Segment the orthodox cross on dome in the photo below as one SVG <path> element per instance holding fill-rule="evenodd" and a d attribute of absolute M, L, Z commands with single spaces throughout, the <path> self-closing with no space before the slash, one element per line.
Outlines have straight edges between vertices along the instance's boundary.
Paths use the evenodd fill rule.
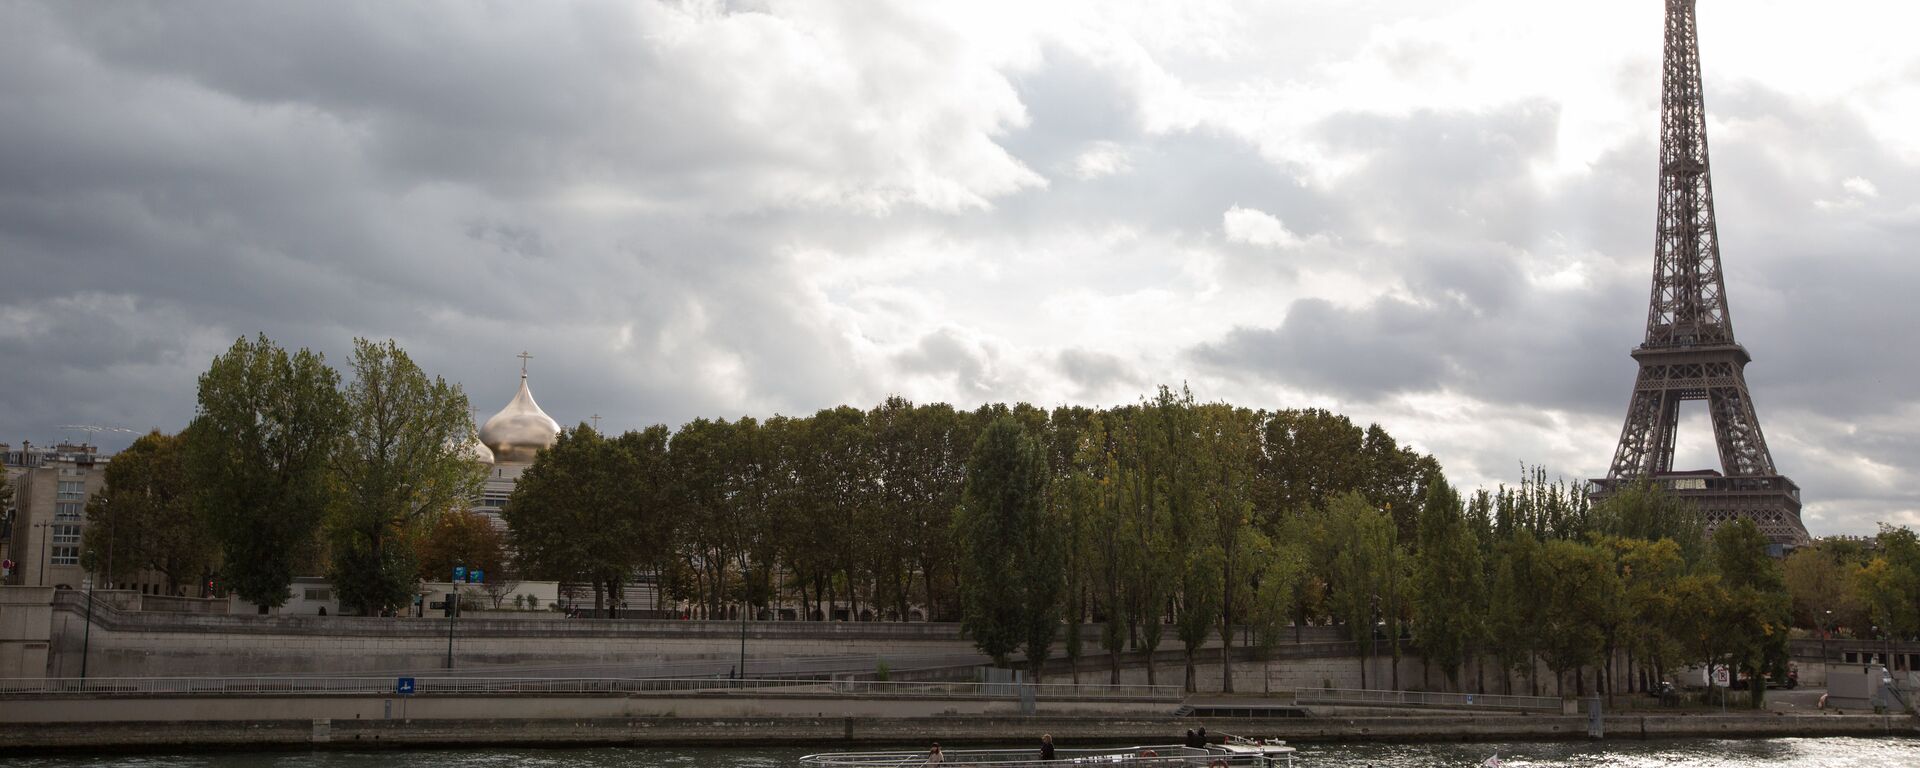
<path fill-rule="evenodd" d="M 522 360 L 522 374 L 524 378 L 527 374 L 527 361 L 534 357 L 529 353 L 525 351 L 515 356 Z"/>
<path fill-rule="evenodd" d="M 598 421 L 602 418 L 599 414 L 595 413 L 590 418 L 593 423 L 593 427 L 596 432 L 598 432 Z"/>

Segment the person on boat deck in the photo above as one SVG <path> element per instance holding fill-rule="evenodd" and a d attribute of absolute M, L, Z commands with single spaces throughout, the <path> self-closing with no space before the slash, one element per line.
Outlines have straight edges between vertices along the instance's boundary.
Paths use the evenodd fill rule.
<path fill-rule="evenodd" d="M 1208 742 L 1206 730 L 1203 725 L 1196 730 L 1196 747 L 1206 747 Z"/>
<path fill-rule="evenodd" d="M 1198 746 L 1194 729 L 1187 729 L 1183 743 L 1183 746 L 1191 748 Z"/>
<path fill-rule="evenodd" d="M 1040 750 L 1040 760 L 1056 760 L 1055 749 L 1051 733 L 1042 735 Z"/>
<path fill-rule="evenodd" d="M 943 762 L 943 755 L 940 745 L 935 743 L 930 746 L 929 752 L 924 764 L 927 765 L 936 765 Z"/>

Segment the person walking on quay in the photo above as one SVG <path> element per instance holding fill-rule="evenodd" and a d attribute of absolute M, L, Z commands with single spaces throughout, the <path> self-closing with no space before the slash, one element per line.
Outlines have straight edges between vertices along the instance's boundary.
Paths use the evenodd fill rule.
<path fill-rule="evenodd" d="M 1054 743 L 1050 733 L 1042 735 L 1040 750 L 1040 759 L 1044 761 L 1056 760 Z"/>

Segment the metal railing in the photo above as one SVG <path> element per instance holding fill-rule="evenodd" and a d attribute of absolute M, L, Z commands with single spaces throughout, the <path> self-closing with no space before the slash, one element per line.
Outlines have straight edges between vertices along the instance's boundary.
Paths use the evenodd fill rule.
<path fill-rule="evenodd" d="M 1303 689 L 1296 690 L 1295 698 L 1296 704 L 1398 707 L 1416 707 L 1537 712 L 1561 712 L 1563 705 L 1560 698 L 1551 697 L 1379 690 L 1339 689 Z"/>
<path fill-rule="evenodd" d="M 437 676 L 413 678 L 413 695 L 700 694 L 731 694 L 848 697 L 973 698 L 1016 699 L 1024 686 L 1039 700 L 1127 700 L 1178 701 L 1182 695 L 1179 686 L 1156 685 L 1054 684 L 832 680 L 695 678 L 564 678 Z M 94 677 L 86 678 L 0 678 L 0 697 L 66 694 L 102 696 L 249 695 L 384 695 L 396 693 L 397 677 Z"/>
<path fill-rule="evenodd" d="M 944 752 L 937 768 L 1058 768 L 1063 765 L 1099 765 L 1117 768 L 1264 768 L 1291 765 L 1291 750 L 1276 746 L 1271 754 L 1247 752 L 1233 753 L 1172 745 L 1154 745 L 1112 749 L 1057 749 L 1054 761 L 1040 761 L 1037 746 L 1029 749 L 950 750 Z M 857 752 L 805 755 L 798 761 L 806 768 L 900 768 L 928 766 L 929 752 Z"/>

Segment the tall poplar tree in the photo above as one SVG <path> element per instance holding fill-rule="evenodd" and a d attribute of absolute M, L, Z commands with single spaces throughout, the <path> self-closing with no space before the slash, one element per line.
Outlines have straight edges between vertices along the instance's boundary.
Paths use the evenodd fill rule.
<path fill-rule="evenodd" d="M 1479 543 L 1468 525 L 1460 496 L 1437 472 L 1426 481 L 1427 493 L 1417 522 L 1418 550 L 1415 557 L 1414 625 L 1426 663 L 1439 666 L 1449 686 L 1458 691 L 1460 669 L 1470 648 L 1483 636 L 1485 593 Z"/>
<path fill-rule="evenodd" d="M 221 574 L 225 583 L 240 597 L 263 607 L 280 606 L 289 598 L 296 566 L 315 561 L 318 529 L 333 494 L 328 462 L 342 431 L 343 411 L 336 372 L 326 365 L 321 354 L 304 349 L 290 354 L 260 333 L 255 340 L 240 339 L 199 378 L 198 411 L 188 438 L 188 467 L 202 512 L 220 543 L 224 557 Z"/>
<path fill-rule="evenodd" d="M 1373 508 L 1365 497 L 1356 492 L 1350 492 L 1334 499 L 1326 516 L 1328 542 L 1336 552 L 1329 580 L 1331 608 L 1334 616 L 1344 624 L 1352 640 L 1359 644 L 1362 688 L 1368 686 L 1366 665 L 1375 651 L 1375 618 L 1383 614 L 1383 604 L 1388 588 L 1388 568 L 1393 567 L 1396 529 L 1392 519 L 1384 512 Z"/>
<path fill-rule="evenodd" d="M 1003 667 L 1012 653 L 1024 646 L 1031 669 L 1038 675 L 1057 627 L 1064 568 L 1060 526 L 1046 514 L 1045 493 L 1047 478 L 1045 459 L 1039 446 L 1020 423 L 1008 415 L 995 419 L 981 434 L 972 453 L 961 508 L 955 518 L 956 539 L 962 547 L 962 625 L 979 649 Z"/>

